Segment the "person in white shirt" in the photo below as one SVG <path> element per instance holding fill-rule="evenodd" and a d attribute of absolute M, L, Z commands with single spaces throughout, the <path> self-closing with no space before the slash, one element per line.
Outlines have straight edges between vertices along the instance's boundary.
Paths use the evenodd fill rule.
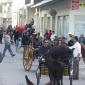
<path fill-rule="evenodd" d="M 78 80 L 79 78 L 79 63 L 81 56 L 82 58 L 81 51 L 81 46 L 79 42 L 78 41 L 78 37 L 76 36 L 74 36 L 73 41 L 74 41 L 74 45 L 68 48 L 73 49 L 74 48 L 73 54 L 74 58 L 73 71 L 73 79 L 74 79 Z"/>
<path fill-rule="evenodd" d="M 14 55 L 11 49 L 11 43 L 10 32 L 6 32 L 5 37 L 4 35 L 4 40 L 5 46 L 3 51 L 3 55 L 4 57 L 7 50 L 10 52 L 11 56 L 15 56 L 15 53 Z"/>
<path fill-rule="evenodd" d="M 51 38 L 50 36 L 51 41 L 55 41 L 54 40 L 56 36 L 54 31 L 52 31 L 52 33 Z"/>

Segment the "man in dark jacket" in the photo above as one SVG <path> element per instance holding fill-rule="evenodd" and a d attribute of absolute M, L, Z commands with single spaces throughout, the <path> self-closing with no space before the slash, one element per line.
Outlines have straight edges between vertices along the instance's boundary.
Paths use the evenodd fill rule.
<path fill-rule="evenodd" d="M 51 46 L 49 40 L 45 40 L 43 46 L 42 45 L 39 49 L 39 55 L 41 56 L 47 53 L 51 48 Z"/>
<path fill-rule="evenodd" d="M 73 37 L 75 36 L 71 33 L 68 33 L 70 40 L 68 42 L 68 46 L 73 46 L 74 44 Z"/>
<path fill-rule="evenodd" d="M 80 44 L 85 45 L 85 39 L 84 34 L 81 34 L 79 38 L 79 40 Z"/>
<path fill-rule="evenodd" d="M 32 42 L 31 41 L 30 37 L 29 32 L 25 32 L 24 34 L 23 32 L 22 41 L 22 45 L 28 45 Z"/>

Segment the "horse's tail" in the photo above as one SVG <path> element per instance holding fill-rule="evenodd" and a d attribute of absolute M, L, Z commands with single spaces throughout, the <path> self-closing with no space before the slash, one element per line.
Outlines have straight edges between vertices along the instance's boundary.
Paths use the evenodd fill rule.
<path fill-rule="evenodd" d="M 25 77 L 27 85 L 34 85 L 32 82 L 32 80 L 31 82 L 27 76 L 26 74 Z"/>

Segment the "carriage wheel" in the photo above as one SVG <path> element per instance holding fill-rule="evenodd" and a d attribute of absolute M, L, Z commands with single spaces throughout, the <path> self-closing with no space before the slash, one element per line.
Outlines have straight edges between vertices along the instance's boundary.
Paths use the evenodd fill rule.
<path fill-rule="evenodd" d="M 29 71 L 32 65 L 32 59 L 33 61 L 32 57 L 33 59 L 33 54 L 32 49 L 27 46 L 28 47 L 24 47 L 23 60 L 23 65 L 25 70 L 28 71 Z"/>

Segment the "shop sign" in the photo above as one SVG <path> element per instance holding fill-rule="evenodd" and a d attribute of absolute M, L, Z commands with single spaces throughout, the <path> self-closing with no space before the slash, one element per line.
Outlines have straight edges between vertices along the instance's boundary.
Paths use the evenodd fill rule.
<path fill-rule="evenodd" d="M 78 10 L 79 8 L 79 0 L 71 0 L 71 9 L 74 10 Z"/>

